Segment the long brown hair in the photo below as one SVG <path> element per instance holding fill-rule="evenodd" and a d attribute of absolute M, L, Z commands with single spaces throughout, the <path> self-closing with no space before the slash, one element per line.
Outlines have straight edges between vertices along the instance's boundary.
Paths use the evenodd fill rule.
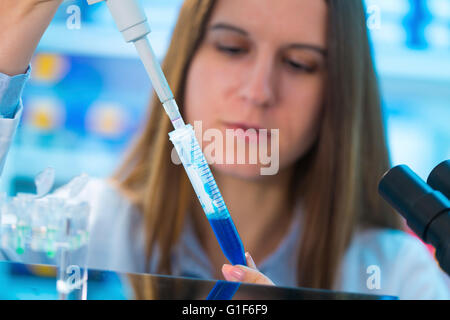
<path fill-rule="evenodd" d="M 380 99 L 365 22 L 363 1 L 329 0 L 327 71 L 322 118 L 318 139 L 306 155 L 298 160 L 292 182 L 291 200 L 302 198 L 303 217 L 298 276 L 298 286 L 332 289 L 339 265 L 357 226 L 364 227 L 400 228 L 401 224 L 397 216 L 377 195 L 377 182 L 389 166 L 380 106 Z M 172 149 L 168 137 L 172 125 L 155 96 L 151 102 L 151 115 L 142 133 L 122 166 L 113 178 L 123 192 L 129 196 L 142 212 L 146 230 L 146 253 L 148 262 L 157 245 L 160 250 L 157 272 L 171 274 L 170 253 L 181 232 L 190 200 L 194 195 L 183 168 L 172 163 L 170 153 Z M 186 76 L 191 60 L 203 38 L 205 29 L 216 0 L 186 0 L 183 5 L 163 65 L 163 69 L 182 113 Z"/>

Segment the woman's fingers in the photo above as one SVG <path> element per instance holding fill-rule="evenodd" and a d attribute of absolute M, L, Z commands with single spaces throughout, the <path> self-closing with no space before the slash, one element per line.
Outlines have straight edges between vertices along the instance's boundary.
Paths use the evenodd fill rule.
<path fill-rule="evenodd" d="M 242 282 L 256 284 L 271 285 L 275 284 L 266 276 L 259 271 L 258 271 L 254 262 L 249 253 L 245 253 L 248 266 L 238 265 L 233 266 L 228 264 L 224 264 L 222 268 L 222 272 L 224 276 L 227 281 L 238 282 Z"/>
<path fill-rule="evenodd" d="M 274 285 L 274 283 L 270 279 L 260 272 L 254 269 L 241 265 L 237 265 L 233 266 L 228 264 L 224 264 L 222 268 L 222 272 L 224 276 L 227 281 L 238 282 L 243 282 L 255 284 Z"/>
<path fill-rule="evenodd" d="M 250 254 L 248 253 L 250 252 L 246 252 L 245 255 L 248 267 L 252 268 L 253 269 L 257 270 L 256 264 L 254 262 Z"/>
<path fill-rule="evenodd" d="M 25 73 L 37 46 L 41 38 L 51 21 L 62 1 L 63 0 L 19 0 L 0 0 L 0 29 L 2 33 L 0 44 L 0 72 L 12 76 Z"/>

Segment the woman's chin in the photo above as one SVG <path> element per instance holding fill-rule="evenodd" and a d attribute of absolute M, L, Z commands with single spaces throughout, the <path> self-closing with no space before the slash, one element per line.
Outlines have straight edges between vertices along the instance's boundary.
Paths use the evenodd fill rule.
<path fill-rule="evenodd" d="M 257 164 L 212 164 L 211 167 L 214 171 L 223 174 L 235 177 L 236 178 L 248 180 L 258 180 L 263 179 L 266 175 L 262 174 L 264 166 Z"/>

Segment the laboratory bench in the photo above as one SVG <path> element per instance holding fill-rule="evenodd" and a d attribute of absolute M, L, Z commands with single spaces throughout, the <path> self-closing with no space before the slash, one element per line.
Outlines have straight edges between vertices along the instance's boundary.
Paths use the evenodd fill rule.
<path fill-rule="evenodd" d="M 396 297 L 361 294 L 314 289 L 259 285 L 230 282 L 219 280 L 207 280 L 163 275 L 122 273 L 104 270 L 94 270 L 88 269 L 84 298 L 88 300 L 387 300 L 396 299 Z M 61 299 L 57 289 L 58 270 L 56 266 L 18 263 L 14 262 L 0 261 L 0 300 L 54 300 Z"/>

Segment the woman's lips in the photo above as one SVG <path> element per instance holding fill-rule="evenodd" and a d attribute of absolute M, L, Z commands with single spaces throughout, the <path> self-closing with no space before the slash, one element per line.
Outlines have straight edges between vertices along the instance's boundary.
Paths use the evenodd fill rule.
<path fill-rule="evenodd" d="M 266 134 L 267 138 L 270 138 L 270 130 L 257 125 L 247 123 L 239 122 L 224 122 L 225 128 L 233 130 L 233 135 L 239 138 L 244 139 L 249 142 L 258 142 L 259 140 L 260 134 Z M 262 129 L 265 129 L 265 132 L 261 132 Z"/>

